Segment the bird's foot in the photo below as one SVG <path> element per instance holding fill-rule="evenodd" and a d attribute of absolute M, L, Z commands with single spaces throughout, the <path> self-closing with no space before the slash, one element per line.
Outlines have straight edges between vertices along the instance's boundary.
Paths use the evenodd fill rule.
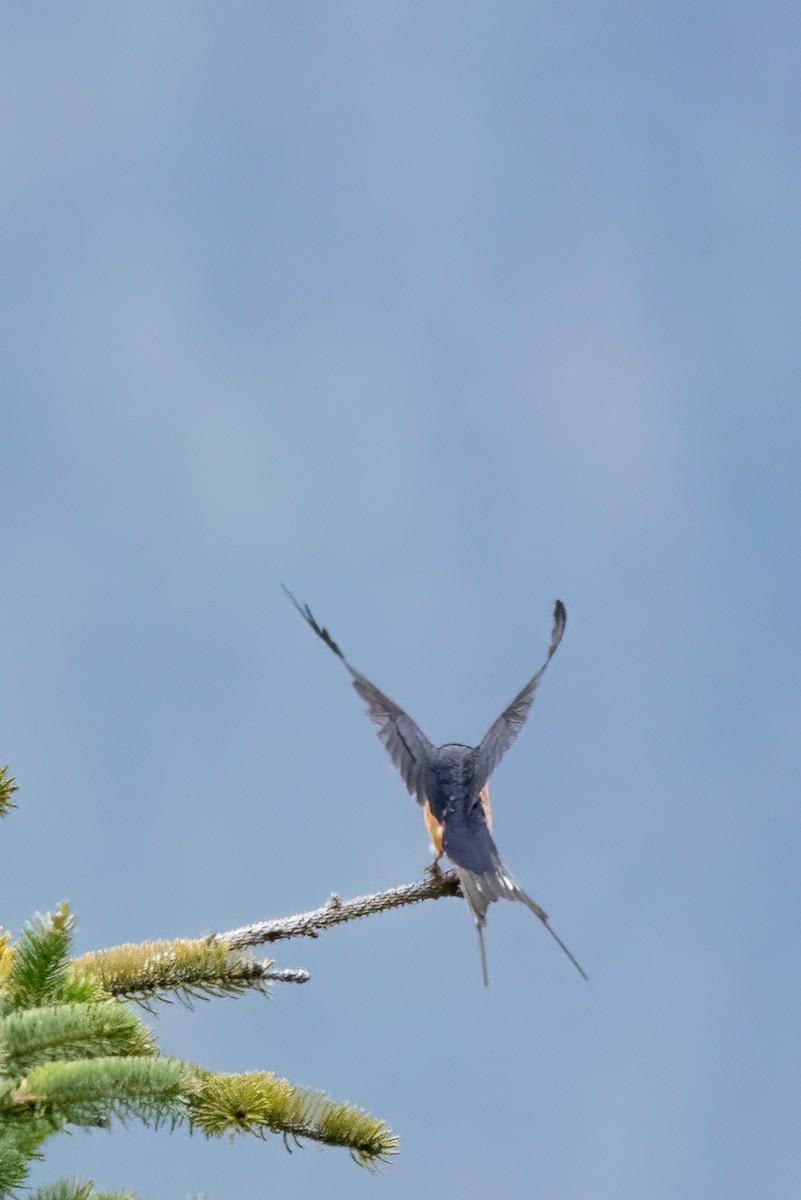
<path fill-rule="evenodd" d="M 439 865 L 440 857 L 439 855 L 424 869 L 424 877 L 428 883 L 439 883 L 444 875 Z"/>

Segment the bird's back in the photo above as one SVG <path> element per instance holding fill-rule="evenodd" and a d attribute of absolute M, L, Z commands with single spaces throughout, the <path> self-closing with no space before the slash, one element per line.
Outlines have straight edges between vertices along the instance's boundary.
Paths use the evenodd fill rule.
<path fill-rule="evenodd" d="M 451 861 L 467 870 L 481 874 L 493 868 L 493 859 L 498 856 L 488 828 L 480 796 L 480 786 L 476 772 L 476 749 L 462 744 L 447 744 L 434 749 L 428 783 L 428 799 L 432 813 L 444 827 L 443 849 Z"/>

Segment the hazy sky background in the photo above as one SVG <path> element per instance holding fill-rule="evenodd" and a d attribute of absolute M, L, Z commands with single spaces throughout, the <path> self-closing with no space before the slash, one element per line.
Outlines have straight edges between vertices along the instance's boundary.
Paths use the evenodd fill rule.
<path fill-rule="evenodd" d="M 799 695 L 801 274 L 801 17 L 796 4 L 452 3 L 233 3 L 15 5 L 0 13 L 3 287 L 0 650 L 4 678 L 0 755 L 20 781 L 19 808 L 2 826 L 2 921 L 8 928 L 68 897 L 79 917 L 78 949 L 226 928 L 417 879 L 429 857 L 423 824 L 338 664 L 301 624 L 277 585 L 283 578 L 329 627 L 355 663 L 412 714 L 433 741 L 477 741 L 544 656 L 556 596 L 568 606 L 568 629 L 524 731 L 493 780 L 499 851 L 589 971 L 586 985 L 523 906 L 494 905 L 486 928 L 491 987 L 483 990 L 472 922 L 460 901 L 430 903 L 279 948 L 276 961 L 313 972 L 306 987 L 159 1013 L 161 1047 L 218 1070 L 270 1069 L 366 1107 L 401 1135 L 400 1158 L 373 1177 L 339 1151 L 118 1130 L 51 1141 L 37 1183 L 65 1172 L 149 1197 L 331 1195 L 366 1198 L 529 1196 L 551 1200 L 785 1200 L 801 1187 Z"/>

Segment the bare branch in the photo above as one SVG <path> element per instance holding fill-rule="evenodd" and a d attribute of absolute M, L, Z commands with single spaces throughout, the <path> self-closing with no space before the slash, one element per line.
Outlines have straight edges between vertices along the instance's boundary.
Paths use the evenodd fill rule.
<path fill-rule="evenodd" d="M 265 971 L 263 978 L 274 981 L 288 982 L 293 983 L 304 983 L 309 981 L 310 977 L 309 972 L 301 968 L 285 968 Z"/>
<path fill-rule="evenodd" d="M 288 917 L 253 924 L 213 935 L 213 939 L 223 942 L 232 949 L 301 936 L 317 937 L 320 930 L 342 923 L 386 910 L 441 897 L 461 895 L 459 882 L 455 872 L 428 871 L 421 881 L 403 885 L 372 895 L 362 896 L 343 902 L 334 894 L 327 903 L 318 909 Z"/>

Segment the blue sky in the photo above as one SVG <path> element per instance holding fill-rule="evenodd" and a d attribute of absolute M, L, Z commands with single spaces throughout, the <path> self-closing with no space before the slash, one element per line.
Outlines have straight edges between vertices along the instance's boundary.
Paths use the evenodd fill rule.
<path fill-rule="evenodd" d="M 283 578 L 332 630 L 354 663 L 411 713 L 433 741 L 477 741 L 543 657 L 556 596 L 568 606 L 568 629 L 524 731 L 493 779 L 499 851 L 589 971 L 586 986 L 522 906 L 494 906 L 486 929 L 491 987 L 483 990 L 471 921 L 455 900 L 388 915 L 281 949 L 277 961 L 313 972 L 305 988 L 159 1014 L 161 1047 L 219 1070 L 271 1069 L 367 1107 L 401 1135 L 399 1160 L 372 1177 L 335 1150 L 221 1143 L 129 1130 L 53 1142 L 37 1180 L 68 1172 L 155 1196 L 323 1193 L 386 1199 L 441 1192 L 527 1194 L 554 1200 L 791 1196 L 799 1191 L 799 589 L 800 20 L 795 6 L 464 3 L 7 6 L 2 16 L 2 424 L 0 644 L 4 679 L 0 755 L 20 781 L 20 810 L 2 825 L 2 921 L 8 928 L 68 897 L 79 917 L 78 949 L 232 927 L 418 878 L 429 854 L 422 823 L 339 666 L 294 615 L 277 585 Z"/>

